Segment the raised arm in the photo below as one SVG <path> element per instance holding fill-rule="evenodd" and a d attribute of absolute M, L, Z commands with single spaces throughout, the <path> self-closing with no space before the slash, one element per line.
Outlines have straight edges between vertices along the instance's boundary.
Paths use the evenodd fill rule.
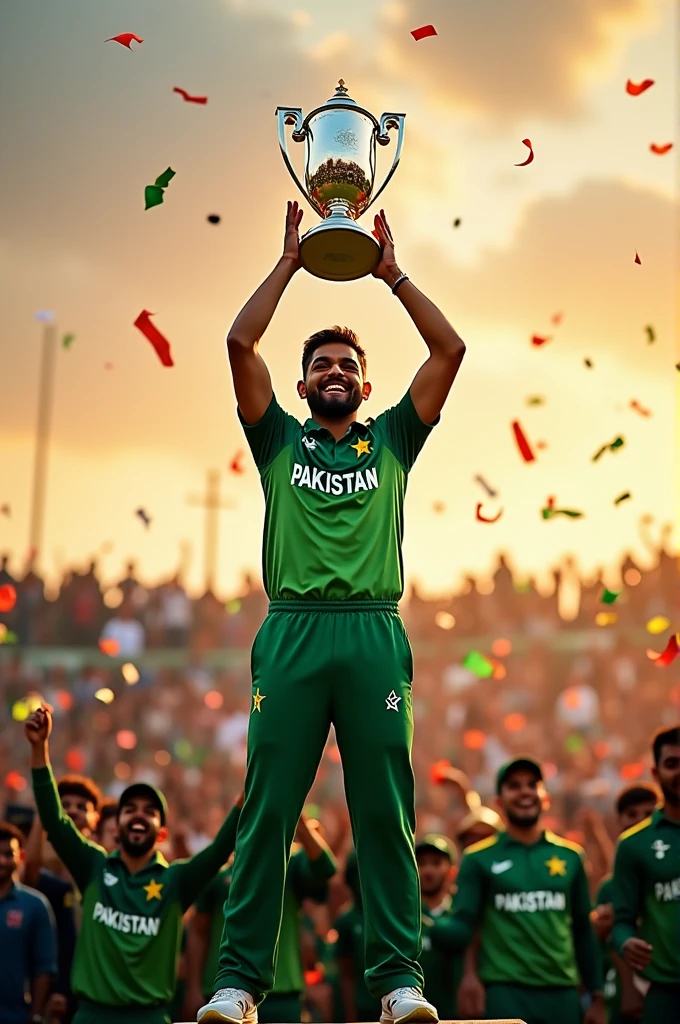
<path fill-rule="evenodd" d="M 288 202 L 283 254 L 273 270 L 251 297 L 237 316 L 227 336 L 227 347 L 238 406 L 244 421 L 249 424 L 257 423 L 263 416 L 271 402 L 273 391 L 268 369 L 258 350 L 259 341 L 267 328 L 286 287 L 300 266 L 299 251 L 299 227 L 303 214 L 296 202 Z"/>
<path fill-rule="evenodd" d="M 410 387 L 410 395 L 417 413 L 423 423 L 431 424 L 436 420 L 442 409 L 464 357 L 466 346 L 442 312 L 409 280 L 405 280 L 399 287 L 396 293 L 428 348 L 429 356 L 418 371 Z M 398 279 L 403 276 L 395 257 L 394 242 L 383 210 L 375 217 L 373 233 L 382 246 L 382 257 L 373 274 L 393 288 Z"/>

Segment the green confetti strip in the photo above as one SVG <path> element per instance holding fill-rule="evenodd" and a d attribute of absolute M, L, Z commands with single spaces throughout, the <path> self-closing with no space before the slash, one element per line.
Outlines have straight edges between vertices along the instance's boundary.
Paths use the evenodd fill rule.
<path fill-rule="evenodd" d="M 541 512 L 543 519 L 546 520 L 558 515 L 561 515 L 569 518 L 576 519 L 583 517 L 584 513 L 577 510 L 565 509 L 543 508 Z"/>
<path fill-rule="evenodd" d="M 622 436 L 618 436 L 611 442 L 604 445 L 596 452 L 591 461 L 595 462 L 599 460 L 602 455 L 607 451 L 613 452 L 624 446 L 625 442 L 624 438 Z"/>
<path fill-rule="evenodd" d="M 606 588 L 604 588 L 600 598 L 600 602 L 606 605 L 610 605 L 614 604 L 617 599 L 620 595 L 620 592 L 611 591 Z"/>
<path fill-rule="evenodd" d="M 154 183 L 156 187 L 167 188 L 171 179 L 175 176 L 176 172 L 169 167 L 162 174 L 157 177 Z"/>
<path fill-rule="evenodd" d="M 164 199 L 164 189 L 168 187 L 170 181 L 177 173 L 169 167 L 163 173 L 156 178 L 154 185 L 145 186 L 145 211 L 163 203 Z"/>
<path fill-rule="evenodd" d="M 530 406 L 542 406 L 545 402 L 545 398 L 539 395 L 535 395 L 527 397 L 526 404 Z"/>
<path fill-rule="evenodd" d="M 631 492 L 624 492 L 618 496 L 614 501 L 615 506 L 620 504 L 627 500 L 632 498 Z"/>
<path fill-rule="evenodd" d="M 647 325 L 645 328 L 648 338 L 648 344 L 655 342 L 656 337 L 654 329 L 651 325 Z"/>
<path fill-rule="evenodd" d="M 479 678 L 489 678 L 493 673 L 493 665 L 484 655 L 474 649 L 466 655 L 463 661 L 463 666 Z"/>
<path fill-rule="evenodd" d="M 70 333 L 64 335 L 62 339 L 62 347 L 67 350 L 75 340 L 75 334 Z"/>

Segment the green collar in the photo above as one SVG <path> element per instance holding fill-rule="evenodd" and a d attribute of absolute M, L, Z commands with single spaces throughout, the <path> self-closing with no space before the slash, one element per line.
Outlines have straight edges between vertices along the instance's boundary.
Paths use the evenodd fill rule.
<path fill-rule="evenodd" d="M 651 819 L 651 827 L 658 827 L 663 823 L 672 827 L 680 828 L 680 822 L 674 821 L 667 817 L 664 813 L 664 807 L 658 807 L 652 812 Z"/>
<path fill-rule="evenodd" d="M 157 849 L 154 854 L 145 867 L 134 873 L 134 877 L 143 875 L 154 866 L 169 867 L 169 864 L 161 852 Z M 107 861 L 119 861 L 124 870 L 129 871 L 121 858 L 119 850 L 113 850 L 107 857 Z"/>
<path fill-rule="evenodd" d="M 308 418 L 303 425 L 303 430 L 305 434 L 313 434 L 333 437 L 330 431 L 316 422 L 313 418 Z M 370 432 L 370 427 L 366 424 L 356 421 L 352 421 L 343 437 L 338 440 L 342 440 L 346 437 L 350 437 L 355 433 L 359 433 L 365 436 Z"/>

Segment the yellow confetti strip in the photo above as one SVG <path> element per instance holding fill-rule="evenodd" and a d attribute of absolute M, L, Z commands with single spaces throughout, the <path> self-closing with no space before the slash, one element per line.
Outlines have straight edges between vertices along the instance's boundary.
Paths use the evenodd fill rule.
<path fill-rule="evenodd" d="M 139 673 L 135 666 L 131 663 L 126 663 L 121 667 L 121 672 L 125 681 L 129 685 L 135 685 L 139 680 Z"/>
<path fill-rule="evenodd" d="M 647 622 L 646 629 L 652 634 L 658 634 L 664 632 L 670 625 L 670 620 L 663 616 L 655 616 Z"/>

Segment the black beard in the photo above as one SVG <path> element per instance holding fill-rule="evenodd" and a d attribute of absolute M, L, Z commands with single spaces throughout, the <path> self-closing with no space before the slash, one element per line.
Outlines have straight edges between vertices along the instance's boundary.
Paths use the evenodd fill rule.
<path fill-rule="evenodd" d="M 521 817 L 508 810 L 505 811 L 507 817 L 510 823 L 516 827 L 529 829 L 534 827 L 538 821 L 541 815 L 541 809 L 539 808 L 529 816 L 525 816 Z"/>
<path fill-rule="evenodd" d="M 123 850 L 131 857 L 141 857 L 150 851 L 154 846 L 156 842 L 156 835 L 153 830 L 149 831 L 144 840 L 135 842 L 131 841 L 131 838 L 127 831 L 121 829 L 119 835 L 119 843 Z"/>
<path fill-rule="evenodd" d="M 343 419 L 357 410 L 362 402 L 361 391 L 357 386 L 343 393 L 342 398 L 327 397 L 323 391 L 318 390 L 308 391 L 307 396 L 308 405 L 312 414 L 316 414 L 326 419 Z"/>
<path fill-rule="evenodd" d="M 677 807 L 680 806 L 680 792 L 673 788 L 662 784 L 661 787 L 662 794 L 666 803 L 673 807 Z"/>

